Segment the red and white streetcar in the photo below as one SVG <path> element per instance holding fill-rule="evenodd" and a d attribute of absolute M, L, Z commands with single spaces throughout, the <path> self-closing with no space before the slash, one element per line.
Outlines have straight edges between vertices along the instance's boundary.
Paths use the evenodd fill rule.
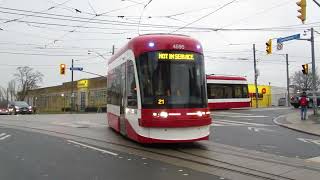
<path fill-rule="evenodd" d="M 247 79 L 243 77 L 233 76 L 211 75 L 207 75 L 207 83 L 208 101 L 208 105 L 210 109 L 224 109 L 239 108 L 250 107 L 251 100 L 249 97 L 248 88 L 248 84 Z"/>
<path fill-rule="evenodd" d="M 108 123 L 111 128 L 120 133 L 136 141 L 143 143 L 165 143 L 188 142 L 208 139 L 210 130 L 210 125 L 212 121 L 207 101 L 206 80 L 202 47 L 198 41 L 188 36 L 180 35 L 153 34 L 139 36 L 131 40 L 109 60 L 108 69 L 107 111 Z"/>

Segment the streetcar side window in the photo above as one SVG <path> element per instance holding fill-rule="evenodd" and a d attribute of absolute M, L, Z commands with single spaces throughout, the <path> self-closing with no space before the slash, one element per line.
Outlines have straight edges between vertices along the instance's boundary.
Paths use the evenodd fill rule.
<path fill-rule="evenodd" d="M 248 98 L 248 87 L 249 86 L 240 84 L 238 85 L 219 84 L 209 84 L 207 85 L 208 93 L 208 98 L 211 99 L 222 99 L 239 98 Z"/>
<path fill-rule="evenodd" d="M 107 103 L 110 104 L 119 106 L 121 101 L 121 93 L 120 89 L 121 75 L 121 71 L 120 66 L 110 71 L 108 75 L 108 81 L 107 99 Z"/>
<path fill-rule="evenodd" d="M 242 89 L 243 91 L 242 85 L 235 85 L 234 88 L 234 98 L 242 98 L 243 97 L 242 94 L 243 96 Z"/>
<path fill-rule="evenodd" d="M 137 94 L 136 83 L 135 79 L 134 66 L 132 61 L 128 61 L 127 66 L 127 106 L 131 108 L 137 108 Z"/>
<path fill-rule="evenodd" d="M 248 98 L 249 96 L 248 90 L 248 86 L 246 85 L 244 85 L 243 88 L 243 98 Z"/>

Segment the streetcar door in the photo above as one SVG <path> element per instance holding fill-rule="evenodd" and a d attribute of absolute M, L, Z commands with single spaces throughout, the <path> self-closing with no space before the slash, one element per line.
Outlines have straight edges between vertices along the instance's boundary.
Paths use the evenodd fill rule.
<path fill-rule="evenodd" d="M 120 86 L 120 119 L 120 133 L 124 135 L 126 135 L 125 115 L 125 110 L 127 102 L 126 101 L 126 63 L 123 63 L 120 68 L 121 69 Z"/>

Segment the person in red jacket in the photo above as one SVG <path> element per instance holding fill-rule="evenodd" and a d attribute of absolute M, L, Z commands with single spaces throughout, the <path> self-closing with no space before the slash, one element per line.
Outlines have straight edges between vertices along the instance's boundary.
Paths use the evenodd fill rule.
<path fill-rule="evenodd" d="M 309 98 L 306 96 L 306 92 L 303 92 L 301 96 L 299 98 L 299 104 L 301 108 L 301 120 L 306 120 L 307 114 L 307 110 Z"/>

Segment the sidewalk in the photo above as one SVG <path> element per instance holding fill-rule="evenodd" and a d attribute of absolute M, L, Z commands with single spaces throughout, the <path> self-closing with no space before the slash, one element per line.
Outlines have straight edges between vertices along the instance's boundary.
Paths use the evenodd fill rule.
<path fill-rule="evenodd" d="M 273 120 L 276 124 L 284 127 L 302 132 L 318 136 L 320 136 L 320 117 L 314 117 L 313 115 L 313 111 L 311 110 L 308 111 L 308 116 L 309 116 L 307 120 L 301 120 L 300 117 L 300 109 L 297 109 L 291 113 L 284 116 L 281 116 Z"/>

